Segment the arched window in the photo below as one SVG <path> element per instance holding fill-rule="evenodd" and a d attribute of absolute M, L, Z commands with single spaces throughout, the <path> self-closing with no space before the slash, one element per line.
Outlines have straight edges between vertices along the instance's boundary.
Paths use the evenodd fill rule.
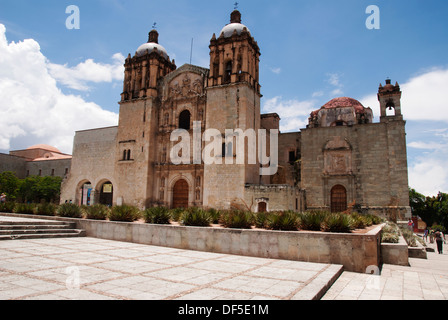
<path fill-rule="evenodd" d="M 191 126 L 191 115 L 189 111 L 187 110 L 185 110 L 180 114 L 179 119 L 179 129 L 190 130 Z"/>
<path fill-rule="evenodd" d="M 224 83 L 230 83 L 231 79 L 232 69 L 232 61 L 228 61 L 226 64 L 225 68 L 224 79 Z"/>

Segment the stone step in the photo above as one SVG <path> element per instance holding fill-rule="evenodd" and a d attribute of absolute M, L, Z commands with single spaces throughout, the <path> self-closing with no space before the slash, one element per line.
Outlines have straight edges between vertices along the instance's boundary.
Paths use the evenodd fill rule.
<path fill-rule="evenodd" d="M 75 227 L 68 224 L 63 224 L 61 225 L 0 225 L 0 231 L 5 230 L 29 230 L 48 229 L 74 229 Z"/>
<path fill-rule="evenodd" d="M 12 240 L 29 239 L 50 238 L 73 237 L 86 237 L 86 231 L 76 229 L 76 223 L 50 220 L 38 220 L 22 219 L 18 218 L 17 220 L 11 219 L 4 221 L 0 221 L 0 240 Z"/>
<path fill-rule="evenodd" d="M 76 230 L 79 232 L 75 233 L 60 233 L 38 234 L 32 234 L 10 235 L 0 235 L 0 241 L 11 240 L 19 240 L 34 239 L 38 239 L 59 238 L 80 237 L 85 237 L 85 231 L 83 230 Z"/>
<path fill-rule="evenodd" d="M 52 234 L 59 233 L 63 234 L 72 233 L 77 233 L 79 232 L 75 229 L 21 229 L 17 230 L 0 230 L 0 235 L 11 235 L 32 234 Z"/>
<path fill-rule="evenodd" d="M 0 221 L 0 226 L 7 226 L 11 225 L 18 226 L 37 225 L 59 225 L 57 226 L 64 225 L 74 225 L 74 223 L 65 222 L 61 221 Z"/>

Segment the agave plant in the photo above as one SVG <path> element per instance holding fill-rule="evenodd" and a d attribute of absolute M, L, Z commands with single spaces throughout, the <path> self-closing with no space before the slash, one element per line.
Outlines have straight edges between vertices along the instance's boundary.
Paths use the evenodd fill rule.
<path fill-rule="evenodd" d="M 229 211 L 225 211 L 221 213 L 220 223 L 226 228 L 246 229 L 250 229 L 253 225 L 254 221 L 254 217 L 252 213 L 248 211 L 238 210 L 231 210 Z"/>
<path fill-rule="evenodd" d="M 143 213 L 143 216 L 145 220 L 146 223 L 155 224 L 170 224 L 171 216 L 170 212 L 167 208 L 163 207 L 152 207 L 154 208 L 150 208 L 146 209 Z"/>
<path fill-rule="evenodd" d="M 208 226 L 210 226 L 212 222 L 212 218 L 209 212 L 199 208 L 190 208 L 182 212 L 180 219 L 180 223 L 185 226 L 210 227 Z"/>
<path fill-rule="evenodd" d="M 293 231 L 297 231 L 299 227 L 300 223 L 299 215 L 292 211 L 288 211 L 284 212 L 278 212 L 270 214 L 267 218 L 267 227 L 272 230 Z"/>

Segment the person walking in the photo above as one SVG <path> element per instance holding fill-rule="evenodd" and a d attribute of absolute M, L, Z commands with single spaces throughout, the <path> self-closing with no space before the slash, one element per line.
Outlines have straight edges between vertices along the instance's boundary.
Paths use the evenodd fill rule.
<path fill-rule="evenodd" d="M 446 243 L 445 235 L 438 229 L 435 233 L 435 238 L 437 245 L 438 252 L 439 254 L 443 254 L 443 243 Z"/>
<path fill-rule="evenodd" d="M 6 196 L 3 192 L 0 196 L 0 201 L 1 203 L 5 203 L 6 201 Z"/>

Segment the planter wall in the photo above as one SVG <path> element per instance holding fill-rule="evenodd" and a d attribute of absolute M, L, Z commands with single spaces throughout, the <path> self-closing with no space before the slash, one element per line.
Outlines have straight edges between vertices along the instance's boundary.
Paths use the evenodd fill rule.
<path fill-rule="evenodd" d="M 382 262 L 385 264 L 398 265 L 405 266 L 409 266 L 409 253 L 408 246 L 403 236 L 399 236 L 399 243 L 382 243 L 381 248 Z"/>
<path fill-rule="evenodd" d="M 182 249 L 257 257 L 343 265 L 346 271 L 365 273 L 368 267 L 380 266 L 381 260 L 380 245 L 382 225 L 378 226 L 364 234 L 347 234 L 312 232 L 291 232 L 275 231 L 188 227 L 168 225 L 155 225 L 136 223 L 127 223 L 65 218 L 22 215 L 21 217 L 69 221 L 77 223 L 77 229 L 84 229 L 89 237 Z"/>

